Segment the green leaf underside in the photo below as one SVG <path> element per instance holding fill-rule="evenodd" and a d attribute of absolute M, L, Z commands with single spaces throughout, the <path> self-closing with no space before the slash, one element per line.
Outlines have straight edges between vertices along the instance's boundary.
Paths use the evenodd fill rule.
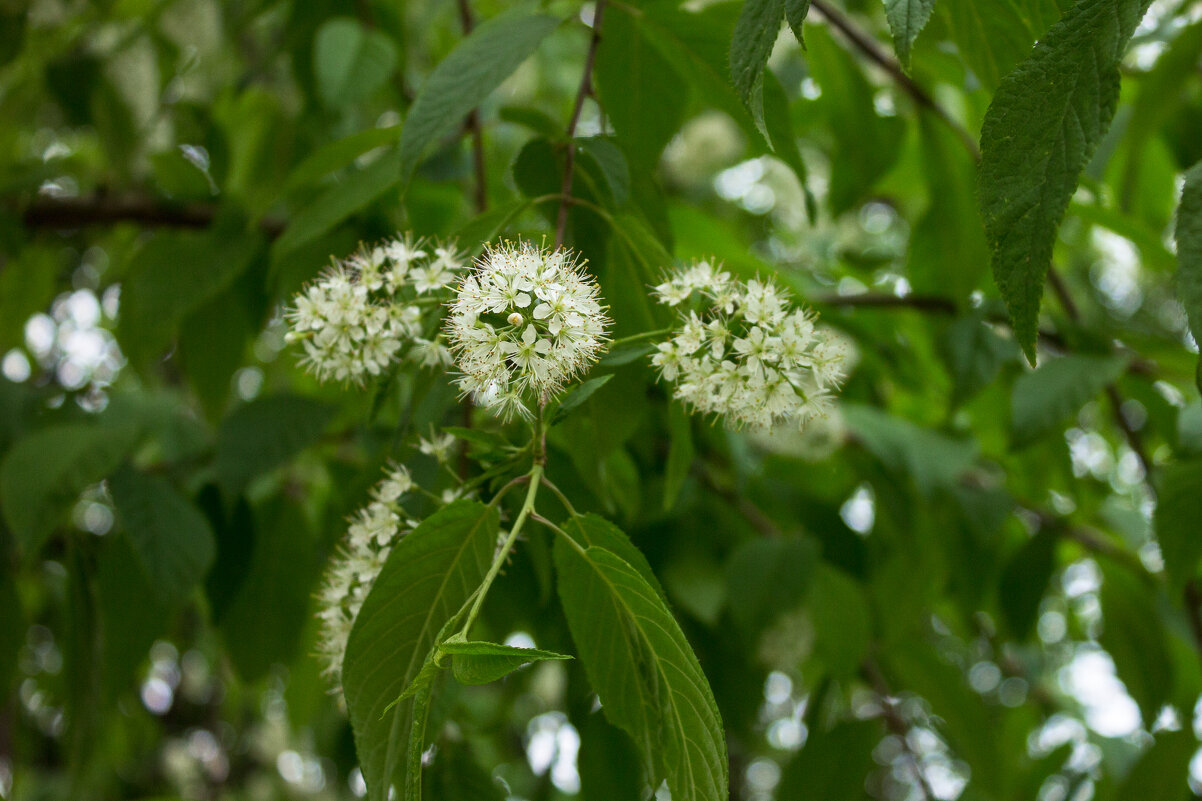
<path fill-rule="evenodd" d="M 610 521 L 598 515 L 590 513 L 573 518 L 564 523 L 562 527 L 582 548 L 597 546 L 612 552 L 637 571 L 644 580 L 655 589 L 658 595 L 666 602 L 667 597 L 646 558 L 625 533 Z"/>
<path fill-rule="evenodd" d="M 1002 81 L 985 116 L 982 131 L 979 201 L 991 250 L 994 277 L 1013 321 L 1016 338 L 1034 364 L 1039 305 L 1059 226 L 1082 171 L 1110 125 L 1119 98 L 1119 59 L 1151 0 L 1079 0 L 1038 44 L 1030 56 Z"/>
<path fill-rule="evenodd" d="M 558 588 L 571 631 L 591 685 L 601 699 L 606 718 L 632 736 L 646 768 L 653 774 L 653 786 L 665 779 L 674 797 L 699 801 L 723 801 L 729 796 L 725 742 L 720 716 L 706 677 L 680 629 L 662 599 L 634 568 L 610 551 L 594 546 L 581 553 L 563 540 L 556 541 L 554 556 L 559 575 Z"/>
<path fill-rule="evenodd" d="M 494 551 L 499 522 L 498 512 L 475 501 L 460 500 L 435 513 L 395 545 L 361 608 L 350 635 L 342 671 L 343 687 L 362 771 L 372 799 L 386 798 L 411 730 L 413 703 L 401 703 L 382 719 L 385 708 L 411 685 L 433 647 L 438 633 L 482 581 Z"/>
<path fill-rule="evenodd" d="M 0 469 L 0 510 L 24 552 L 31 555 L 84 488 L 106 476 L 118 466 L 137 441 L 138 431 L 131 427 L 71 423 L 42 429 L 20 440 L 6 455 Z"/>
<path fill-rule="evenodd" d="M 400 145 L 401 175 L 405 181 L 411 176 L 427 147 L 450 132 L 534 51 L 545 36 L 558 26 L 559 19 L 545 15 L 530 15 L 524 11 L 515 9 L 483 23 L 458 45 L 434 70 L 418 95 L 404 122 Z"/>
<path fill-rule="evenodd" d="M 1034 371 L 1024 374 L 1014 382 L 1012 401 L 1012 432 L 1015 445 L 1024 445 L 1037 440 L 1055 428 L 1124 372 L 1127 362 L 1125 358 L 1113 356 L 1071 355 L 1049 361 Z"/>
<path fill-rule="evenodd" d="M 439 650 L 452 656 L 452 672 L 458 682 L 471 685 L 492 683 L 526 664 L 538 661 L 573 659 L 571 656 L 532 648 L 522 648 L 481 641 L 465 641 L 461 642 L 447 642 L 440 645 Z"/>
<path fill-rule="evenodd" d="M 1186 172 L 1175 228 L 1175 238 L 1177 246 L 1178 274 L 1178 295 L 1187 312 L 1191 331 L 1196 341 L 1202 342 L 1202 161 Z"/>
<path fill-rule="evenodd" d="M 935 5 L 935 0 L 885 0 L 886 16 L 894 41 L 898 57 L 903 66 L 908 67 L 910 62 L 912 44 L 929 20 Z"/>
<path fill-rule="evenodd" d="M 109 484 L 117 514 L 133 546 L 134 552 L 156 595 L 168 605 L 183 602 L 207 572 L 215 557 L 215 538 L 207 520 L 199 509 L 178 493 L 165 478 L 139 473 L 129 468 L 123 468 L 111 477 Z"/>

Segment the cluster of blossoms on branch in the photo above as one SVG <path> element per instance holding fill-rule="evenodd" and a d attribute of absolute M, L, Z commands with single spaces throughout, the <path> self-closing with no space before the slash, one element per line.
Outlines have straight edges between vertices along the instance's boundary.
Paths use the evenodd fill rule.
<path fill-rule="evenodd" d="M 361 384 L 370 376 L 377 376 L 405 355 L 423 366 L 444 366 L 450 364 L 450 354 L 437 329 L 438 306 L 445 301 L 447 290 L 465 266 L 465 258 L 452 245 L 413 239 L 409 234 L 362 250 L 335 264 L 302 291 L 286 314 L 290 325 L 287 341 L 304 343 L 303 365 L 321 381 L 332 380 Z"/>
<path fill-rule="evenodd" d="M 460 375 L 457 385 L 478 405 L 491 408 L 505 419 L 533 417 L 532 408 L 542 406 L 598 358 L 607 345 L 606 330 L 611 323 L 601 302 L 597 283 L 568 250 L 550 250 L 528 242 L 506 243 L 488 248 L 470 272 L 460 281 L 445 327 Z"/>
<path fill-rule="evenodd" d="M 352 516 L 347 534 L 327 570 L 323 584 L 318 594 L 320 630 L 318 653 L 325 663 L 324 671 L 336 688 L 341 686 L 340 674 L 350 632 L 362 604 L 384 564 L 393 545 L 418 524 L 407 517 L 400 501 L 415 487 L 409 472 L 403 465 L 387 468 L 384 478 L 372 489 L 370 502 Z"/>
<path fill-rule="evenodd" d="M 840 341 L 816 325 L 816 313 L 792 305 L 788 295 L 769 280 L 737 281 L 718 264 L 700 261 L 673 271 L 654 291 L 659 302 L 679 309 L 679 317 L 670 339 L 658 344 L 652 361 L 665 381 L 674 382 L 674 395 L 700 413 L 723 416 L 731 426 L 765 429 L 788 422 L 800 426 L 826 413 L 845 375 L 845 351 Z"/>

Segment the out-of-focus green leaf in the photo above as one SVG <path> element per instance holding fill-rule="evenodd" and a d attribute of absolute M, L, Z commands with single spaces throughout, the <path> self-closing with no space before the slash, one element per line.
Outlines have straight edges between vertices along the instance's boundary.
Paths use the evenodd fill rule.
<path fill-rule="evenodd" d="M 1145 725 L 1149 727 L 1156 721 L 1162 707 L 1173 695 L 1174 681 L 1172 662 L 1166 642 L 1167 633 L 1153 597 L 1146 586 L 1122 569 L 1104 567 L 1100 597 L 1103 619 L 1103 631 L 1098 641 L 1113 658 L 1118 678 L 1122 680 L 1128 692 L 1139 706 Z"/>
<path fill-rule="evenodd" d="M 328 20 L 318 29 L 314 42 L 314 67 L 317 87 L 322 100 L 330 107 L 351 106 L 370 96 L 386 82 L 395 68 L 397 61 L 396 47 L 387 35 L 377 30 L 368 29 L 356 19 L 347 17 L 335 17 Z"/>
<path fill-rule="evenodd" d="M 973 441 L 956 439 L 870 407 L 854 404 L 847 404 L 842 408 L 849 427 L 868 450 L 890 468 L 911 475 L 917 487 L 928 495 L 938 488 L 951 487 L 973 463 L 978 449 Z"/>
<path fill-rule="evenodd" d="M 690 420 L 683 408 L 673 403 L 668 409 L 669 451 L 665 470 L 663 508 L 667 511 L 672 509 L 689 474 L 695 454 Z"/>
<path fill-rule="evenodd" d="M 803 748 L 784 768 L 777 790 L 777 801 L 856 801 L 865 797 L 864 778 L 873 768 L 873 752 L 883 736 L 882 726 L 877 720 L 839 722 L 830 729 L 811 730 Z"/>
<path fill-rule="evenodd" d="M 484 22 L 467 37 L 435 68 L 419 93 L 404 122 L 400 145 L 401 175 L 406 181 L 412 175 L 427 147 L 452 130 L 533 52 L 545 36 L 558 26 L 559 20 L 553 16 L 529 14 L 526 9 L 517 8 Z"/>
<path fill-rule="evenodd" d="M 1149 799 L 1176 801 L 1191 796 L 1188 779 L 1190 763 L 1198 747 L 1198 742 L 1189 726 L 1176 731 L 1161 731 L 1156 734 L 1154 743 L 1140 756 L 1111 798 L 1115 801 L 1142 801 Z"/>
<path fill-rule="evenodd" d="M 215 466 L 221 486 L 231 496 L 236 495 L 252 479 L 279 466 L 310 444 L 322 433 L 334 410 L 315 400 L 294 396 L 271 396 L 254 400 L 235 409 L 223 422 L 218 432 Z"/>
<path fill-rule="evenodd" d="M 21 343 L 26 322 L 32 315 L 45 309 L 53 298 L 60 268 L 60 257 L 53 251 L 36 247 L 25 247 L 18 256 L 7 261 L 0 273 L 0 351 L 5 351 Z"/>
<path fill-rule="evenodd" d="M 377 148 L 394 145 L 400 138 L 402 128 L 399 124 L 386 127 L 368 128 L 321 146 L 311 153 L 289 173 L 285 187 L 289 190 L 296 190 L 316 183 L 331 173 L 348 165 L 361 156 Z"/>
<path fill-rule="evenodd" d="M 659 595 L 634 568 L 608 550 L 595 546 L 580 550 L 560 538 L 555 545 L 559 595 L 590 684 L 600 697 L 606 717 L 633 737 L 644 764 L 656 777 L 655 785 L 663 778 L 675 797 L 709 801 L 725 801 L 728 794 L 728 771 L 721 719 L 706 677 L 683 634 Z"/>
<path fill-rule="evenodd" d="M 1174 462 L 1166 467 L 1160 476 L 1158 499 L 1154 521 L 1157 538 L 1163 556 L 1166 574 L 1175 593 L 1180 591 L 1186 582 L 1195 575 L 1202 552 L 1202 534 L 1199 530 L 1199 523 L 1202 519 L 1202 460 Z"/>
<path fill-rule="evenodd" d="M 1015 445 L 1024 445 L 1036 441 L 1057 428 L 1063 421 L 1100 392 L 1104 387 L 1117 379 L 1126 369 L 1127 359 L 1116 356 L 1070 355 L 1049 361 L 1015 381 L 1012 396 L 1012 432 Z"/>
<path fill-rule="evenodd" d="M 1003 617 L 1015 638 L 1021 642 L 1028 637 L 1038 616 L 1040 605 L 1055 567 L 1056 536 L 1052 530 L 1044 529 L 1026 541 L 1011 557 L 1003 569 L 998 588 L 999 602 Z"/>
<path fill-rule="evenodd" d="M 858 671 L 863 657 L 867 654 L 873 634 L 872 612 L 870 603 L 862 585 L 842 571 L 822 562 L 814 572 L 806 606 L 815 629 L 814 651 L 826 669 L 835 677 L 851 677 Z"/>
<path fill-rule="evenodd" d="M 138 428 L 80 423 L 68 423 L 38 430 L 17 441 L 0 464 L 0 504 L 6 521 L 24 554 L 32 557 L 46 537 L 86 487 L 103 479 L 116 469 L 139 440 Z"/>
<path fill-rule="evenodd" d="M 414 679 L 434 645 L 437 633 L 482 582 L 494 551 L 499 521 L 496 510 L 474 501 L 460 500 L 435 513 L 396 544 L 367 596 L 351 630 L 342 671 L 342 681 L 360 762 L 371 800 L 380 801 L 389 798 L 389 786 L 399 779 L 398 773 L 413 714 L 413 704 L 406 700 L 381 715 Z M 398 786 L 398 797 L 405 796 L 405 784 Z"/>
<path fill-rule="evenodd" d="M 1081 0 L 1053 27 L 1024 62 L 1001 82 L 984 120 L 981 137 L 980 206 L 993 256 L 993 274 L 1013 320 L 1016 337 L 1032 364 L 1035 360 L 1039 306 L 1057 232 L 1081 173 L 1109 127 L 1119 96 L 1119 60 L 1151 0 Z"/>
<path fill-rule="evenodd" d="M 101 704 L 107 706 L 116 700 L 121 694 L 135 689 L 138 684 L 137 670 L 148 657 L 148 652 L 154 641 L 164 635 L 172 615 L 178 609 L 159 600 L 163 594 L 151 582 L 151 578 L 141 565 L 141 561 L 130 536 L 108 535 L 98 554 L 94 573 L 97 614 L 101 637 L 99 660 Z"/>
<path fill-rule="evenodd" d="M 1188 314 L 1191 329 L 1196 341 L 1202 341 L 1202 163 L 1198 163 L 1186 173 L 1177 219 L 1175 233 L 1178 263 L 1178 294 Z"/>
<path fill-rule="evenodd" d="M 578 725 L 581 740 L 578 758 L 578 768 L 580 776 L 580 794 L 583 801 L 642 801 L 647 795 L 637 752 L 627 735 L 607 721 L 601 712 L 593 712 L 588 715 L 582 725 Z"/>
<path fill-rule="evenodd" d="M 1016 358 L 1020 352 L 1013 340 L 1000 334 L 984 321 L 980 315 L 972 314 L 962 318 L 949 327 L 939 342 L 941 353 L 948 364 L 953 381 L 952 404 L 957 405 L 971 398 L 996 378 L 1003 364 Z"/>
<path fill-rule="evenodd" d="M 734 550 L 727 565 L 728 593 L 728 606 L 735 622 L 743 629 L 752 634 L 760 632 L 780 615 L 797 608 L 810 589 L 810 582 L 818 563 L 818 549 L 812 540 L 792 536 L 772 538 L 760 538 L 747 541 Z"/>
<path fill-rule="evenodd" d="M 893 36 L 895 48 L 900 62 L 904 67 L 909 68 L 911 50 L 913 43 L 930 18 L 935 5 L 935 0 L 885 0 L 886 17 Z"/>
<path fill-rule="evenodd" d="M 214 535 L 204 515 L 161 476 L 143 474 L 130 468 L 124 468 L 110 477 L 109 484 L 118 520 L 134 547 L 134 552 L 156 597 L 171 606 L 184 601 L 204 577 L 213 561 L 215 552 Z"/>
<path fill-rule="evenodd" d="M 463 743 L 448 742 L 440 744 L 429 767 L 425 769 L 425 778 L 422 797 L 428 801 L 505 801 L 508 796 L 502 784 L 493 778 L 491 774 L 480 765 L 467 745 Z"/>

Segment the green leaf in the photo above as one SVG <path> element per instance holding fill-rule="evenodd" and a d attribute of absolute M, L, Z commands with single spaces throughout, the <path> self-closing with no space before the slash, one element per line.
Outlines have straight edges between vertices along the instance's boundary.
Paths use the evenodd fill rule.
<path fill-rule="evenodd" d="M 850 428 L 869 451 L 890 468 L 910 475 L 919 489 L 928 495 L 938 488 L 947 488 L 955 485 L 962 474 L 973 465 L 976 455 L 976 443 L 971 440 L 959 440 L 869 407 L 857 404 L 845 404 L 844 414 Z"/>
<path fill-rule="evenodd" d="M 914 41 L 928 22 L 935 4 L 935 0 L 884 0 L 887 20 L 894 39 L 895 49 L 902 66 L 908 69 L 910 64 L 911 49 Z"/>
<path fill-rule="evenodd" d="M 122 286 L 121 305 L 117 334 L 123 350 L 135 364 L 145 367 L 169 345 L 186 317 L 220 294 L 244 272 L 261 252 L 262 242 L 257 235 L 245 234 L 233 235 L 219 228 L 207 233 L 160 233 L 148 242 L 134 257 Z"/>
<path fill-rule="evenodd" d="M 318 544 L 299 505 L 282 497 L 276 497 L 259 512 L 249 567 L 233 596 L 224 608 L 220 626 L 231 661 L 239 676 L 249 683 L 267 675 L 274 664 L 289 664 L 297 657 L 315 583 L 318 576 Z M 272 615 L 265 615 L 263 610 L 272 610 Z"/>
<path fill-rule="evenodd" d="M 602 43 L 597 52 L 595 71 L 598 94 L 620 142 L 636 170 L 649 170 L 655 166 L 664 147 L 679 128 L 683 119 L 688 95 L 683 78 L 656 49 L 634 18 L 626 13 L 607 13 L 604 18 Z"/>
<path fill-rule="evenodd" d="M 497 511 L 472 500 L 459 500 L 432 515 L 395 545 L 363 604 L 350 635 L 342 670 L 344 691 L 360 762 L 371 800 L 379 801 L 388 797 L 388 786 L 397 779 L 398 758 L 409 734 L 414 705 L 408 702 L 399 704 L 382 720 L 381 713 L 412 683 L 435 644 L 436 635 L 483 581 L 494 551 L 499 523 Z"/>
<path fill-rule="evenodd" d="M 6 624 L 0 628 L 0 695 L 9 696 L 10 684 L 16 673 L 19 651 L 26 638 L 25 618 L 16 584 L 16 571 L 10 569 L 0 570 L 0 607 L 6 610 Z"/>
<path fill-rule="evenodd" d="M 401 182 L 402 155 L 398 148 L 394 148 L 371 163 L 351 172 L 293 215 L 284 231 L 272 246 L 273 267 L 294 252 L 325 234 L 352 215 L 360 211 Z"/>
<path fill-rule="evenodd" d="M 808 13 L 810 5 L 810 0 L 784 0 L 784 8 L 786 21 L 798 42 L 804 49 L 805 45 L 803 35 L 803 24 Z"/>
<path fill-rule="evenodd" d="M 624 532 L 608 520 L 592 513 L 571 518 L 560 527 L 578 544 L 583 548 L 598 546 L 615 554 L 638 572 L 646 582 L 654 588 L 659 596 L 666 601 L 666 596 L 645 557 Z"/>
<path fill-rule="evenodd" d="M 22 248 L 17 256 L 7 260 L 0 274 L 0 351 L 6 351 L 22 342 L 25 325 L 30 316 L 47 308 L 54 297 L 57 278 L 61 268 L 61 256 L 54 250 L 30 246 Z"/>
<path fill-rule="evenodd" d="M 1186 174 L 1176 221 L 1175 234 L 1178 264 L 1177 280 L 1179 297 L 1188 314 L 1191 331 L 1196 341 L 1202 342 L 1202 161 L 1190 169 Z"/>
<path fill-rule="evenodd" d="M 1016 640 L 1023 641 L 1028 637 L 1038 617 L 1039 609 L 1055 567 L 1056 534 L 1048 529 L 1043 529 L 1034 536 L 1026 540 L 1009 560 L 1003 569 L 998 587 L 999 602 L 1003 618 Z"/>
<path fill-rule="evenodd" d="M 531 206 L 531 200 L 523 198 L 495 206 L 470 220 L 457 230 L 454 237 L 460 246 L 472 256 L 478 255 L 483 250 L 483 246 L 496 238 L 515 220 Z"/>
<path fill-rule="evenodd" d="M 875 768 L 872 753 L 884 735 L 880 722 L 875 720 L 837 722 L 830 730 L 812 729 L 801 751 L 783 769 L 776 796 L 777 801 L 858 801 L 866 796 L 864 788 L 865 779 Z"/>
<path fill-rule="evenodd" d="M 545 36 L 558 26 L 559 19 L 545 15 L 532 15 L 521 9 L 514 9 L 482 23 L 452 51 L 433 71 L 415 100 L 404 122 L 400 147 L 402 177 L 407 181 L 415 169 L 427 147 L 450 132 L 529 56 L 533 53 Z"/>
<path fill-rule="evenodd" d="M 1019 349 L 1011 338 L 999 334 L 978 314 L 970 314 L 953 323 L 939 340 L 941 354 L 948 365 L 953 382 L 951 402 L 954 407 L 970 399 L 995 379 L 1004 364 L 1018 356 Z"/>
<path fill-rule="evenodd" d="M 936 7 L 955 41 L 959 55 L 988 93 L 993 94 L 1002 78 L 1030 53 L 1032 47 L 1072 4 L 1075 0 L 998 0 L 987 2 L 976 0 L 941 0 Z"/>
<path fill-rule="evenodd" d="M 758 101 L 753 95 L 761 84 L 763 72 L 779 34 L 784 11 L 784 0 L 745 0 L 734 28 L 729 57 L 732 80 L 744 104 L 753 109 L 758 105 Z M 762 116 L 753 112 L 757 119 Z"/>
<path fill-rule="evenodd" d="M 1016 339 L 1034 365 L 1040 302 L 1057 232 L 1082 171 L 1108 129 L 1118 101 L 1120 84 L 1118 65 L 1127 44 L 1151 0 L 1079 0 L 1038 44 L 1028 58 L 1002 81 L 985 116 L 982 129 L 979 201 L 991 250 L 994 277 L 1012 318 Z"/>
<path fill-rule="evenodd" d="M 118 467 L 140 438 L 138 428 L 123 426 L 109 426 L 81 423 L 70 423 L 40 429 L 17 441 L 5 457 L 0 469 L 0 504 L 6 521 L 22 551 L 29 557 L 35 553 L 46 536 L 60 521 L 83 489 L 107 476 Z"/>
<path fill-rule="evenodd" d="M 332 108 L 355 105 L 370 96 L 386 82 L 394 71 L 397 61 L 396 47 L 387 35 L 377 30 L 370 30 L 355 18 L 336 17 L 325 21 L 317 31 L 314 43 L 313 61 L 318 94 L 326 105 Z"/>
<path fill-rule="evenodd" d="M 1162 730 L 1156 733 L 1154 743 L 1139 757 L 1113 795 L 1111 801 L 1144 801 L 1151 798 L 1160 801 L 1178 801 L 1182 799 L 1195 797 L 1189 790 L 1190 763 L 1199 745 L 1191 726 L 1175 731 Z"/>
<path fill-rule="evenodd" d="M 668 410 L 669 449 L 664 479 L 663 509 L 666 513 L 673 508 L 689 474 L 695 455 L 690 419 L 687 413 L 680 404 L 670 404 Z"/>
<path fill-rule="evenodd" d="M 324 145 L 314 150 L 289 173 L 284 190 L 294 190 L 315 184 L 329 174 L 346 166 L 363 155 L 377 148 L 393 145 L 399 140 L 402 128 L 399 124 L 386 127 L 368 128 Z"/>
<path fill-rule="evenodd" d="M 1175 595 L 1180 593 L 1186 582 L 1195 575 L 1202 552 L 1202 537 L 1197 526 L 1202 517 L 1202 460 L 1173 462 L 1166 466 L 1160 476 L 1158 498 L 1154 519 L 1155 530 L 1164 560 L 1166 575 Z"/>
<path fill-rule="evenodd" d="M 785 537 L 752 539 L 743 543 L 734 550 L 727 565 L 728 607 L 737 625 L 749 634 L 756 635 L 780 615 L 796 608 L 805 596 L 818 561 L 818 548 L 812 540 L 791 536 Z"/>
<path fill-rule="evenodd" d="M 237 408 L 224 420 L 218 432 L 215 464 L 220 484 L 229 496 L 237 495 L 252 479 L 285 463 L 319 437 L 334 412 L 328 405 L 311 399 L 295 396 L 280 395 L 256 399 Z"/>
<path fill-rule="evenodd" d="M 646 766 L 658 780 L 665 779 L 673 797 L 698 801 L 725 801 L 728 796 L 727 758 L 721 719 L 706 677 L 682 632 L 660 597 L 639 572 L 609 550 L 595 546 L 580 551 L 561 538 L 556 541 L 554 552 L 558 573 L 558 589 L 571 632 L 592 687 L 600 698 L 606 718 L 632 736 Z"/>
<path fill-rule="evenodd" d="M 151 644 L 166 633 L 173 614 L 179 612 L 178 608 L 159 601 L 161 595 L 142 566 L 141 561 L 130 537 L 109 534 L 100 546 L 94 570 L 96 612 L 100 628 L 99 661 L 101 704 L 107 706 L 116 701 L 122 693 L 135 689 L 139 683 L 138 670 L 147 659 Z"/>
<path fill-rule="evenodd" d="M 644 791 L 643 773 L 639 763 L 639 755 L 628 737 L 619 729 L 610 724 L 601 712 L 592 712 L 578 725 L 580 737 L 580 748 L 578 754 L 578 769 L 580 777 L 580 796 L 583 801 L 642 801 L 651 795 Z"/>
<path fill-rule="evenodd" d="M 1166 640 L 1168 633 L 1164 627 L 1153 595 L 1147 586 L 1122 569 L 1104 567 L 1100 597 L 1103 619 L 1103 631 L 1098 641 L 1114 660 L 1117 675 L 1140 708 L 1145 726 L 1151 727 L 1162 707 L 1172 697 L 1174 684 L 1173 666 Z"/>
<path fill-rule="evenodd" d="M 114 474 L 109 481 L 117 518 L 134 547 L 134 552 L 156 596 L 168 605 L 182 604 L 205 576 L 214 559 L 215 551 L 214 535 L 207 520 L 198 508 L 178 493 L 163 476 L 143 474 L 127 467 Z"/>
<path fill-rule="evenodd" d="M 573 659 L 571 656 L 532 648 L 521 648 L 480 641 L 451 641 L 440 644 L 439 650 L 452 656 L 452 672 L 458 682 L 469 685 L 488 684 L 505 676 L 524 665 L 538 661 Z"/>
<path fill-rule="evenodd" d="M 1062 422 L 1124 373 L 1128 360 L 1117 356 L 1070 355 L 1049 361 L 1035 370 L 1019 377 L 1014 383 L 1012 394 L 1012 432 L 1014 443 L 1021 446 L 1031 443 L 1058 428 Z"/>
<path fill-rule="evenodd" d="M 578 407 L 586 401 L 598 390 L 614 377 L 612 373 L 591 378 L 579 385 L 572 387 L 559 404 L 551 418 L 551 425 L 555 424 L 564 418 L 574 409 Z"/>
<path fill-rule="evenodd" d="M 259 293 L 257 281 L 253 284 L 246 279 L 258 276 L 244 276 L 239 281 L 191 313 L 181 324 L 178 337 L 179 355 L 190 386 L 210 419 L 219 419 L 232 393 L 232 378 L 243 361 L 248 342 L 260 329 L 260 309 L 251 307 L 259 305 L 249 295 Z"/>
<path fill-rule="evenodd" d="M 863 586 L 850 576 L 824 562 L 814 572 L 806 606 L 815 629 L 814 650 L 828 672 L 837 678 L 850 677 L 856 674 L 871 644 L 873 633 L 872 609 Z"/>
<path fill-rule="evenodd" d="M 501 783 L 479 764 L 467 744 L 456 742 L 441 743 L 426 771 L 427 777 L 425 783 L 423 798 L 429 801 L 506 801 L 508 796 Z"/>

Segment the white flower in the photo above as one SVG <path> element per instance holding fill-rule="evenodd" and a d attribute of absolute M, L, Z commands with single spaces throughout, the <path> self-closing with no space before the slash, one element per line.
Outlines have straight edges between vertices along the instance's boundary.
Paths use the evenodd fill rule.
<path fill-rule="evenodd" d="M 317 651 L 325 663 L 324 671 L 338 689 L 348 637 L 364 600 L 382 568 L 393 545 L 417 524 L 405 518 L 398 501 L 414 487 L 408 469 L 402 466 L 389 466 L 385 472 L 385 477 L 372 489 L 370 502 L 350 518 L 347 534 L 327 568 L 323 584 L 318 592 L 320 631 Z"/>
<path fill-rule="evenodd" d="M 446 365 L 445 348 L 432 347 L 435 324 L 430 303 L 417 297 L 447 288 L 462 267 L 462 257 L 450 246 L 436 246 L 430 256 L 424 243 L 406 234 L 372 248 L 364 248 L 333 267 L 299 293 L 287 315 L 291 327 L 286 340 L 303 344 L 302 364 L 322 381 L 332 380 L 362 384 L 368 377 L 381 375 L 404 356 L 405 347 L 415 344 L 420 347 L 413 358 L 424 366 Z"/>
<path fill-rule="evenodd" d="M 460 283 L 447 320 L 447 331 L 455 361 L 460 370 L 459 387 L 479 405 L 491 408 L 502 417 L 531 416 L 533 406 L 543 405 L 592 363 L 606 347 L 606 331 L 610 322 L 599 296 L 599 287 L 570 251 L 550 251 L 527 242 L 508 242 L 489 248 Z"/>
<path fill-rule="evenodd" d="M 450 451 L 456 440 L 454 434 L 432 434 L 430 440 L 419 437 L 419 450 L 422 454 L 434 457 L 440 463 L 448 461 L 450 455 Z"/>
<path fill-rule="evenodd" d="M 724 417 L 730 425 L 766 429 L 789 422 L 801 427 L 811 420 L 823 416 L 831 408 L 834 393 L 846 377 L 846 344 L 833 332 L 817 328 L 812 311 L 791 307 L 787 295 L 769 280 L 735 281 L 717 265 L 701 262 L 675 271 L 655 291 L 661 302 L 676 307 L 688 302 L 670 339 L 659 343 L 651 361 L 664 380 L 675 383 L 674 395 L 698 412 Z"/>

